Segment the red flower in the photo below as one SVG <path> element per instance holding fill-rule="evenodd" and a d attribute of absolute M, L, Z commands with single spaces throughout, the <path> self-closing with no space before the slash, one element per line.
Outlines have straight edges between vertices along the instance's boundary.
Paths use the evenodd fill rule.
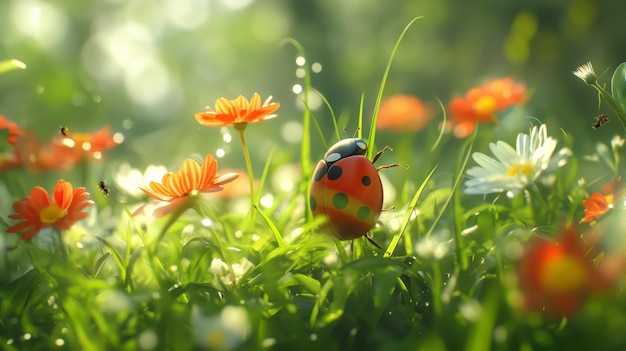
<path fill-rule="evenodd" d="M 255 93 L 250 101 L 242 95 L 233 100 L 230 100 L 222 97 L 217 100 L 215 104 L 215 111 L 208 107 L 206 112 L 200 112 L 195 114 L 195 118 L 200 125 L 207 126 L 227 126 L 232 125 L 254 123 L 263 121 L 277 117 L 278 115 L 273 113 L 281 106 L 276 102 L 271 102 L 271 95 L 262 105 L 259 93 Z"/>
<path fill-rule="evenodd" d="M 589 198 L 583 200 L 583 205 L 585 208 L 585 215 L 583 219 L 581 219 L 580 223 L 586 223 L 594 221 L 597 221 L 603 217 L 616 206 L 623 202 L 625 193 L 623 188 L 621 175 L 619 178 L 613 178 L 611 182 L 604 184 L 602 188 L 602 194 L 594 191 Z"/>
<path fill-rule="evenodd" d="M 397 132 L 408 131 L 418 131 L 423 129 L 430 121 L 433 116 L 432 109 L 424 104 L 421 100 L 414 96 L 408 95 L 395 95 L 383 101 L 378 112 L 377 127 L 380 129 L 389 129 Z"/>
<path fill-rule="evenodd" d="M 543 311 L 556 317 L 573 315 L 593 292 L 602 288 L 606 285 L 606 281 L 592 263 L 589 253 L 589 248 L 580 241 L 574 228 L 567 228 L 556 242 L 549 241 L 545 239 L 535 238 L 526 249 L 519 263 L 518 270 L 518 276 L 519 286 L 522 291 L 524 307 L 529 310 Z"/>
<path fill-rule="evenodd" d="M 7 233 L 15 233 L 23 231 L 21 235 L 21 240 L 31 240 L 41 229 L 52 226 L 59 230 L 63 230 L 68 229 L 73 226 L 75 222 L 84 218 L 87 216 L 87 212 L 80 212 L 87 207 L 93 205 L 93 201 L 88 200 L 89 195 L 82 186 L 73 190 L 72 184 L 63 180 L 59 180 L 55 186 L 52 195 L 52 200 L 44 188 L 37 186 L 31 190 L 30 195 L 17 202 L 13 205 L 13 209 L 16 213 L 8 216 L 15 220 L 21 220 L 21 222 L 13 225 L 7 229 Z"/>
<path fill-rule="evenodd" d="M 8 131 L 8 136 L 7 140 L 10 144 L 14 144 L 17 143 L 18 137 L 24 134 L 22 130 L 18 127 L 17 123 L 11 121 L 5 117 L 4 116 L 0 116 L 0 129 L 7 129 Z"/>
<path fill-rule="evenodd" d="M 165 174 L 162 178 L 161 183 L 155 182 L 150 182 L 149 188 L 139 188 L 149 196 L 157 200 L 142 206 L 132 214 L 136 215 L 143 211 L 146 205 L 155 204 L 157 207 L 154 213 L 157 217 L 163 216 L 167 214 L 187 200 L 199 193 L 214 192 L 223 190 L 222 185 L 230 182 L 236 179 L 238 175 L 234 173 L 229 173 L 216 177 L 218 163 L 210 153 L 205 158 L 201 166 L 196 161 L 189 159 L 185 160 L 178 171 Z"/>
<path fill-rule="evenodd" d="M 525 84 L 517 83 L 509 77 L 502 78 L 488 81 L 477 87 L 471 89 L 462 97 L 453 98 L 448 105 L 448 110 L 450 117 L 450 126 L 457 137 L 462 138 L 469 136 L 474 130 L 477 123 L 482 122 L 492 122 L 496 120 L 496 112 L 503 110 L 513 105 L 526 103 L 527 95 Z"/>

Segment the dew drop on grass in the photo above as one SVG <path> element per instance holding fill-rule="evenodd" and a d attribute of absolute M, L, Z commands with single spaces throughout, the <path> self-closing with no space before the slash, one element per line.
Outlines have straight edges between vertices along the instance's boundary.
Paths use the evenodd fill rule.
<path fill-rule="evenodd" d="M 297 66 L 303 66 L 306 62 L 306 61 L 305 57 L 301 56 L 297 56 L 295 61 Z"/>
<path fill-rule="evenodd" d="M 292 91 L 294 94 L 298 94 L 302 93 L 303 89 L 303 87 L 299 84 L 294 84 L 292 87 Z"/>
<path fill-rule="evenodd" d="M 178 266 L 176 265 L 171 265 L 169 268 L 170 271 L 173 272 L 177 272 L 178 270 Z"/>
<path fill-rule="evenodd" d="M 203 218 L 201 221 L 201 225 L 203 225 L 205 227 L 210 227 L 213 223 L 213 221 L 211 219 L 207 218 Z"/>
<path fill-rule="evenodd" d="M 76 246 L 78 249 L 82 249 L 84 248 L 84 244 L 81 242 L 76 242 Z"/>
<path fill-rule="evenodd" d="M 6 344 L 8 345 L 12 345 L 14 343 L 14 339 L 11 338 L 7 340 Z"/>
<path fill-rule="evenodd" d="M 243 232 L 240 230 L 236 231 L 234 234 L 235 238 L 240 239 L 243 237 Z"/>
<path fill-rule="evenodd" d="M 68 333 L 69 329 L 65 327 L 61 329 L 61 334 L 64 335 Z"/>
<path fill-rule="evenodd" d="M 358 328 L 354 328 L 350 330 L 350 336 L 352 337 L 356 336 L 356 335 L 358 332 Z"/>
<path fill-rule="evenodd" d="M 29 333 L 25 333 L 24 335 L 23 333 L 22 339 L 26 341 L 31 340 L 32 336 L 33 335 Z"/>
<path fill-rule="evenodd" d="M 305 69 L 301 68 L 297 68 L 299 69 L 296 69 L 296 77 L 299 78 L 304 78 L 306 74 L 306 73 Z"/>
<path fill-rule="evenodd" d="M 429 301 L 425 301 L 424 304 L 424 306 L 429 307 L 430 306 L 430 302 Z"/>
<path fill-rule="evenodd" d="M 251 240 L 254 242 L 258 241 L 260 238 L 261 237 L 257 234 L 253 234 L 251 237 Z"/>
<path fill-rule="evenodd" d="M 310 340 L 312 341 L 316 341 L 318 339 L 318 335 L 314 333 L 313 332 L 310 336 Z"/>
<path fill-rule="evenodd" d="M 64 339 L 59 338 L 55 340 L 55 345 L 60 347 L 61 345 L 62 347 L 65 343 Z"/>

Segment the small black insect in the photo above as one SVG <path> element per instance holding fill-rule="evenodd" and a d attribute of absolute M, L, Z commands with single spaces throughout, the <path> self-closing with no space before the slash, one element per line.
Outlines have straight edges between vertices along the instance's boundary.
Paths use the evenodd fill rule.
<path fill-rule="evenodd" d="M 67 127 L 63 126 L 61 126 L 59 130 L 59 133 L 63 135 L 64 137 L 68 137 L 69 131 L 69 129 Z"/>
<path fill-rule="evenodd" d="M 603 125 L 609 122 L 609 118 L 608 115 L 604 114 L 602 114 L 600 115 L 595 117 L 595 121 L 592 125 L 592 129 L 596 130 L 597 129 Z"/>
<path fill-rule="evenodd" d="M 109 195 L 110 191 L 110 190 L 107 185 L 105 180 L 102 180 L 98 182 L 97 188 L 102 192 L 105 197 Z"/>

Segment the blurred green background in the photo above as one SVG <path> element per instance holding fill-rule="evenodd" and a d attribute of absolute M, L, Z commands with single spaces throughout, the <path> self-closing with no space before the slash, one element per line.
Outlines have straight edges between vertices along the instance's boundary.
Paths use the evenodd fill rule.
<path fill-rule="evenodd" d="M 323 69 L 312 76 L 313 86 L 325 95 L 337 112 L 351 112 L 351 124 L 340 126 L 354 131 L 361 93 L 366 95 L 365 114 L 371 114 L 379 84 L 391 51 L 402 29 L 414 16 L 425 16 L 410 29 L 396 55 L 385 94 L 410 93 L 434 104 L 438 97 L 445 102 L 486 79 L 509 75 L 526 83 L 533 93 L 526 113 L 571 132 L 578 148 L 592 152 L 595 140 L 607 141 L 619 128 L 618 120 L 597 131 L 590 130 L 594 115 L 610 111 L 604 105 L 599 109 L 593 91 L 570 73 L 578 66 L 590 59 L 599 74 L 608 69 L 602 80 L 609 83 L 612 70 L 626 58 L 626 23 L 622 19 L 626 6 L 622 1 L 566 0 L 545 1 L 483 0 L 479 1 L 277 0 L 58 0 L 54 1 L 0 0 L 0 59 L 18 59 L 27 64 L 27 70 L 10 72 L 0 77 L 0 113 L 37 132 L 43 140 L 56 134 L 61 124 L 73 131 L 93 131 L 106 124 L 126 135 L 126 142 L 114 152 L 139 167 L 155 162 L 175 167 L 191 153 L 205 154 L 223 148 L 227 154 L 241 154 L 239 142 L 225 143 L 219 130 L 201 128 L 192 117 L 220 97 L 251 96 L 254 91 L 281 103 L 280 119 L 252 126 L 246 132 L 253 149 L 253 162 L 258 169 L 271 148 L 289 149 L 290 143 L 298 143 L 301 115 L 292 87 L 302 81 L 296 75 L 296 49 L 281 42 L 288 37 L 297 39 L 307 51 L 307 65 L 317 62 Z M 314 111 L 331 142 L 332 124 L 325 106 Z M 221 159 L 219 168 L 243 168 L 240 155 Z"/>

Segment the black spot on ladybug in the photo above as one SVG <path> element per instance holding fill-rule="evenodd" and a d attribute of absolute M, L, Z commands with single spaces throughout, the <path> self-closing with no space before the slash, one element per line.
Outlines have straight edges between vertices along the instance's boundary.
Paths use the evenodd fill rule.
<path fill-rule="evenodd" d="M 333 206 L 337 209 L 342 209 L 347 207 L 349 201 L 348 196 L 344 193 L 338 193 L 333 196 L 332 201 Z"/>
<path fill-rule="evenodd" d="M 326 170 L 325 167 L 321 167 L 317 168 L 314 174 L 314 181 L 316 182 L 320 181 L 323 177 L 325 173 Z"/>
<path fill-rule="evenodd" d="M 361 220 L 363 220 L 367 219 L 370 213 L 369 207 L 363 206 L 357 210 L 357 218 Z"/>
<path fill-rule="evenodd" d="M 369 186 L 371 183 L 371 178 L 368 176 L 363 176 L 361 180 L 363 185 L 365 186 Z"/>
<path fill-rule="evenodd" d="M 317 206 L 316 205 L 316 201 L 314 197 L 312 195 L 310 198 L 310 206 L 312 211 L 315 211 Z"/>
<path fill-rule="evenodd" d="M 328 172 L 327 176 L 329 180 L 336 180 L 340 178 L 342 174 L 343 171 L 342 168 L 336 165 L 335 165 L 328 170 Z"/>

